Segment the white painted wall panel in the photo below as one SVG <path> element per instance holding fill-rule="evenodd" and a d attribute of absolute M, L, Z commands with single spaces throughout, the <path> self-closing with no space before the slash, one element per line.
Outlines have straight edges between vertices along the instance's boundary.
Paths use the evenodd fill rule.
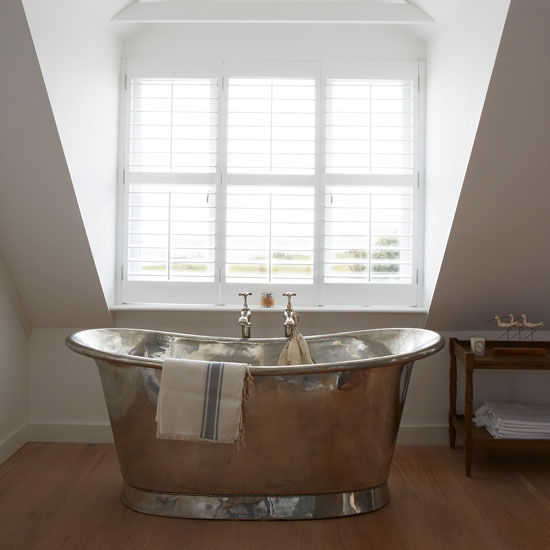
<path fill-rule="evenodd" d="M 97 369 L 93 360 L 70 351 L 64 343 L 66 336 L 79 329 L 35 329 L 31 335 L 29 347 L 29 424 L 108 424 L 108 417 Z"/>
<path fill-rule="evenodd" d="M 418 4 L 430 13 L 436 21 L 427 44 L 426 139 L 425 220 L 425 264 L 424 275 L 425 297 L 424 305 L 429 306 L 435 287 L 477 129 L 510 0 L 464 1 L 417 0 Z"/>
<path fill-rule="evenodd" d="M 95 0 L 91 2 L 80 0 L 59 0 L 54 2 L 41 0 L 24 0 L 24 7 L 71 178 L 97 270 L 107 302 L 114 302 L 116 198 L 119 74 L 120 72 L 120 43 L 109 20 L 123 2 L 108 0 Z"/>
<path fill-rule="evenodd" d="M 110 323 L 110 317 L 92 257 L 54 120 L 22 5 L 20 0 L 7 0 L 0 3 L 0 180 L 0 247 L 33 326 L 70 326 L 76 324 L 101 325 Z"/>
<path fill-rule="evenodd" d="M 428 326 L 446 330 L 479 330 L 488 326 L 483 322 L 496 314 L 527 313 L 529 320 L 550 322 L 550 294 L 548 290 L 550 227 L 548 208 L 550 201 L 550 186 L 548 182 L 550 171 L 550 104 L 548 100 L 550 36 L 547 31 L 550 18 L 550 4 L 544 0 L 512 0 L 508 15 L 448 243 L 428 318 Z"/>
<path fill-rule="evenodd" d="M 148 26 L 125 43 L 122 53 L 123 57 L 129 59 L 201 60 L 206 59 L 277 61 L 299 60 L 304 61 L 328 60 L 347 61 L 370 60 L 384 61 L 388 60 L 411 61 L 424 59 L 425 51 L 422 40 L 414 36 L 406 26 L 377 25 L 363 26 L 356 25 L 254 24 L 157 24 Z"/>
<path fill-rule="evenodd" d="M 3 456 L 3 446 L 8 447 L 10 438 L 15 436 L 17 432 L 27 425 L 27 406 L 28 402 L 27 379 L 28 340 L 18 315 L 12 302 L 2 278 L 0 276 L 0 462 L 8 456 Z"/>

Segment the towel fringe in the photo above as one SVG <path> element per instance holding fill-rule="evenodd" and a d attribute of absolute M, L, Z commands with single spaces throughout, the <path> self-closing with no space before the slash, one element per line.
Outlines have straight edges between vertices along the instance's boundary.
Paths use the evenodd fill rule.
<path fill-rule="evenodd" d="M 245 377 L 243 385 L 243 392 L 241 408 L 241 415 L 239 427 L 239 433 L 238 437 L 236 441 L 237 445 L 237 451 L 240 451 L 240 446 L 246 446 L 244 435 L 244 431 L 246 408 L 245 406 L 248 400 L 249 394 L 250 385 L 252 384 L 253 378 L 250 369 L 250 363 L 245 369 Z"/>

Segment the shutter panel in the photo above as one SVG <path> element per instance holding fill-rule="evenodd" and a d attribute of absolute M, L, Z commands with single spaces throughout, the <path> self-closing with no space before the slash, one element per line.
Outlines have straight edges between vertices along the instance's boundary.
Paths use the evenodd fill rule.
<path fill-rule="evenodd" d="M 217 121 L 218 87 L 216 78 L 150 78 L 132 77 L 130 88 L 128 139 L 126 277 L 136 292 L 129 290 L 128 295 L 135 296 L 141 282 L 156 282 L 215 283 L 215 273 L 216 219 Z"/>
<path fill-rule="evenodd" d="M 217 88 L 216 79 L 165 79 L 131 78 L 131 89 L 129 152 L 129 172 L 216 173 L 217 111 Z"/>
<path fill-rule="evenodd" d="M 131 184 L 129 191 L 128 243 L 128 281 L 190 281 L 213 282 L 215 274 L 215 185 L 194 185 L 156 184 Z"/>
<path fill-rule="evenodd" d="M 412 174 L 414 167 L 414 143 L 413 80 L 339 79 L 328 79 L 326 85 L 326 174 Z"/>
<path fill-rule="evenodd" d="M 226 282 L 237 282 L 309 283 L 313 282 L 314 228 L 314 187 L 260 186 L 243 186 L 233 185 L 228 187 L 227 202 L 226 247 Z"/>
<path fill-rule="evenodd" d="M 413 190 L 409 187 L 379 186 L 352 186 L 330 185 L 326 187 L 325 204 L 325 283 L 359 283 L 412 284 L 413 249 Z"/>
<path fill-rule="evenodd" d="M 313 175 L 315 166 L 315 110 L 316 84 L 314 79 L 266 78 L 230 78 L 228 82 L 227 161 L 228 174 L 294 174 Z"/>

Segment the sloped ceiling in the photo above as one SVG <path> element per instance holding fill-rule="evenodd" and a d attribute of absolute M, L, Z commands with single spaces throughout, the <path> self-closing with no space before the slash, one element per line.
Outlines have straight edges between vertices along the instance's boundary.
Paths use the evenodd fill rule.
<path fill-rule="evenodd" d="M 550 74 L 548 60 L 550 56 L 550 4 L 545 0 L 512 0 L 502 37 L 439 277 L 427 321 L 427 327 L 439 330 L 480 330 L 489 328 L 484 322 L 495 314 L 526 313 L 531 320 L 550 322 L 550 254 L 550 217 L 548 213 L 550 202 L 550 104 L 548 97 Z"/>
<path fill-rule="evenodd" d="M 2 0 L 0 6 L 0 247 L 33 326 L 73 326 L 110 323 L 110 316 L 93 261 L 50 105 L 22 5 L 20 0 Z"/>

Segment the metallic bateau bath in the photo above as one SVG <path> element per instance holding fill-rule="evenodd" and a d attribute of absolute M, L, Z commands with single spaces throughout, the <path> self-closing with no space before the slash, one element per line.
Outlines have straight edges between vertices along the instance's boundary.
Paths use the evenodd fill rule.
<path fill-rule="evenodd" d="M 387 480 L 413 362 L 440 351 L 444 342 L 439 334 L 422 329 L 394 328 L 361 331 L 306 337 L 315 365 L 274 366 L 287 338 L 251 339 L 222 338 L 130 329 L 98 329 L 79 332 L 67 338 L 67 345 L 75 352 L 94 358 L 99 369 L 124 482 L 122 500 L 129 507 L 149 514 L 216 519 L 297 519 L 334 517 L 362 513 L 378 509 L 389 501 Z M 155 413 L 164 358 L 182 358 L 250 363 L 252 379 L 244 412 L 244 445 L 156 439 Z"/>

